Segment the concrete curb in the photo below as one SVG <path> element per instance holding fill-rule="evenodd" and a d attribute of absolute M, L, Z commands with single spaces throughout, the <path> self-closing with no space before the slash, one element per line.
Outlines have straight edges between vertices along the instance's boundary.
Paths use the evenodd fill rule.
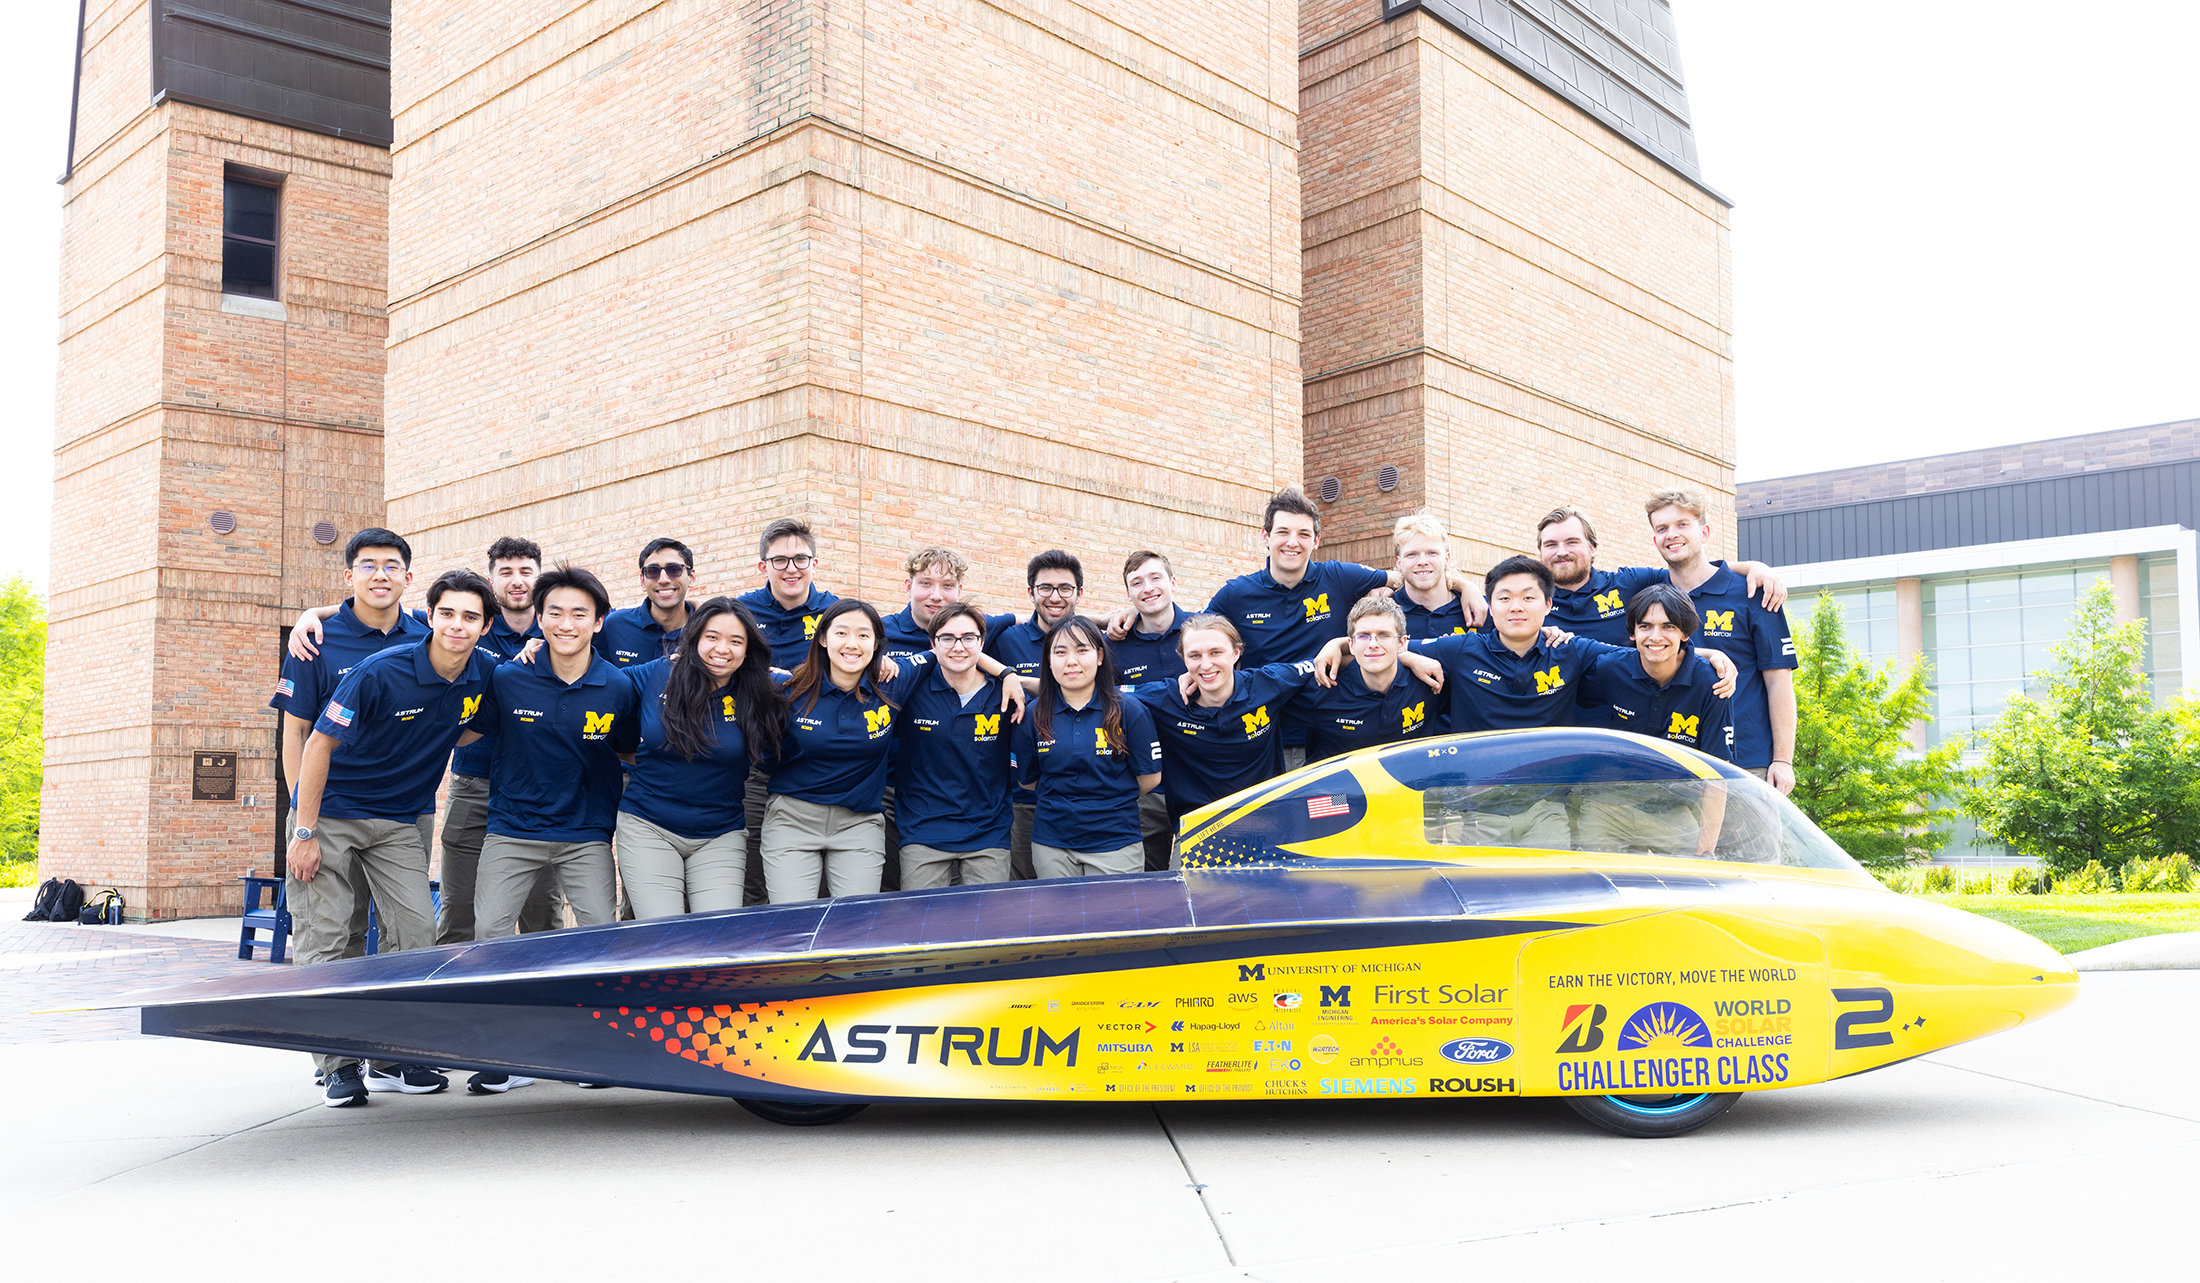
<path fill-rule="evenodd" d="M 2182 970 L 2200 970 L 2200 932 L 2179 932 L 2138 937 L 2067 955 L 2077 971 Z"/>

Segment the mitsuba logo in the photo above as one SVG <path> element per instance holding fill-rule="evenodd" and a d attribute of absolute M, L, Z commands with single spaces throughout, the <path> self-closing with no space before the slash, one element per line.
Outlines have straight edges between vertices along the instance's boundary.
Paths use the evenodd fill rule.
<path fill-rule="evenodd" d="M 1301 599 L 1305 614 L 1305 619 L 1311 621 L 1327 615 L 1330 610 L 1328 594 L 1323 593 L 1311 598 Z"/>
<path fill-rule="evenodd" d="M 1254 736 L 1268 729 L 1271 724 L 1268 711 L 1264 705 L 1249 714 L 1241 715 L 1245 734 L 1249 737 Z"/>
<path fill-rule="evenodd" d="M 1238 964 L 1238 979 L 1240 983 L 1265 980 L 1265 964 L 1261 963 L 1254 964 Z"/>
<path fill-rule="evenodd" d="M 584 723 L 583 732 L 585 736 L 601 738 L 609 733 L 616 714 L 588 712 L 584 711 Z"/>
<path fill-rule="evenodd" d="M 1321 985 L 1321 1007 L 1351 1007 L 1351 984 L 1340 986 Z"/>
<path fill-rule="evenodd" d="M 1425 701 L 1402 709 L 1402 730 L 1408 732 L 1425 723 Z"/>
<path fill-rule="evenodd" d="M 982 738 L 997 736 L 1000 732 L 1001 714 L 979 714 L 974 716 L 974 738 Z"/>
<path fill-rule="evenodd" d="M 854 1025 L 845 1030 L 845 1050 L 837 1048 L 827 1023 L 821 1020 L 797 1056 L 800 1061 L 849 1064 L 886 1064 L 890 1050 L 907 1053 L 898 1063 L 918 1064 L 920 1056 L 936 1055 L 939 1066 L 956 1065 L 955 1056 L 967 1056 L 970 1066 L 1043 1066 L 1051 1053 L 1066 1066 L 1075 1067 L 1081 1029 L 1073 1029 L 1060 1038 L 1039 1027 L 1025 1026 L 1013 1055 L 1003 1050 L 1001 1027 L 951 1026 L 944 1027 L 873 1024 Z M 903 1039 L 903 1047 L 890 1048 L 887 1038 Z M 936 1033 L 939 1039 L 935 1050 L 924 1045 Z"/>
<path fill-rule="evenodd" d="M 483 696 L 478 696 L 462 697 L 461 721 L 471 720 L 477 715 Z"/>
<path fill-rule="evenodd" d="M 1706 632 L 1731 632 L 1735 626 L 1735 611 L 1730 611 L 1706 610 L 1703 627 Z"/>
<path fill-rule="evenodd" d="M 1604 1039 L 1603 1024 L 1607 1017 L 1607 1009 L 1601 1004 L 1574 1004 L 1567 1007 L 1564 1023 L 1565 1037 L 1557 1051 L 1561 1054 L 1575 1054 L 1593 1052 L 1602 1046 Z"/>
<path fill-rule="evenodd" d="M 864 710 L 866 731 L 875 736 L 888 730 L 891 724 L 892 710 L 890 706 L 872 710 Z"/>
<path fill-rule="evenodd" d="M 1699 736 L 1699 716 L 1686 716 L 1674 711 L 1671 716 L 1667 735 L 1683 735 L 1693 738 Z"/>
<path fill-rule="evenodd" d="M 1559 666 L 1555 665 L 1546 671 L 1537 671 L 1533 673 L 1537 694 L 1542 695 L 1561 688 L 1566 684 L 1561 675 Z"/>
<path fill-rule="evenodd" d="M 1621 592 L 1615 588 L 1606 592 L 1595 594 L 1593 598 L 1594 606 L 1601 614 L 1622 611 L 1625 607 Z"/>

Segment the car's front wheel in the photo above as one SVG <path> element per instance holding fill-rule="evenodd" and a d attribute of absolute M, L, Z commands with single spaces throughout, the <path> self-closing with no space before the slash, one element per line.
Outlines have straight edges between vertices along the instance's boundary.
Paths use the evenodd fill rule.
<path fill-rule="evenodd" d="M 755 1116 L 777 1123 L 792 1126 L 817 1126 L 841 1122 L 868 1108 L 868 1103 L 802 1103 L 735 1097 L 735 1103 Z"/>
<path fill-rule="evenodd" d="M 1684 1135 L 1703 1126 L 1730 1109 L 1741 1093 L 1695 1093 L 1662 1095 L 1615 1095 L 1566 1098 L 1573 1109 L 1587 1120 L 1615 1134 L 1637 1138 L 1660 1138 Z"/>

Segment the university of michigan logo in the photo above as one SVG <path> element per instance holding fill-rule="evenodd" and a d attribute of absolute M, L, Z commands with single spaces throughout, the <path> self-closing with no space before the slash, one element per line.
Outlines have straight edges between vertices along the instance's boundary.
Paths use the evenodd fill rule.
<path fill-rule="evenodd" d="M 974 716 L 974 738 L 982 739 L 997 736 L 1000 732 L 1001 714 L 979 714 Z"/>
<path fill-rule="evenodd" d="M 1735 626 L 1735 611 L 1706 610 L 1704 618 L 1704 628 L 1706 632 L 1732 632 Z"/>
<path fill-rule="evenodd" d="M 1249 714 L 1241 715 L 1245 735 L 1252 737 L 1265 731 L 1270 725 L 1270 717 L 1264 704 Z"/>
<path fill-rule="evenodd" d="M 1410 732 L 1417 727 L 1422 726 L 1425 721 L 1425 701 L 1402 709 L 1402 731 Z"/>
<path fill-rule="evenodd" d="M 1107 755 L 1112 751 L 1106 728 L 1103 726 L 1094 728 L 1095 740 L 1095 750 L 1098 755 Z"/>
<path fill-rule="evenodd" d="M 734 697 L 728 695 L 722 697 L 722 718 L 730 720 L 736 717 L 736 709 Z"/>
<path fill-rule="evenodd" d="M 884 706 L 874 710 L 865 710 L 864 714 L 867 732 L 875 736 L 890 729 L 892 710 L 890 706 Z"/>
<path fill-rule="evenodd" d="M 609 733 L 616 713 L 584 712 L 583 735 L 592 738 L 601 738 Z"/>
<path fill-rule="evenodd" d="M 462 697 L 461 721 L 467 721 L 472 719 L 477 715 L 483 696 Z"/>
<path fill-rule="evenodd" d="M 1562 678 L 1559 666 L 1554 665 L 1547 670 L 1533 672 L 1537 695 L 1546 694 L 1564 687 L 1566 683 Z"/>
<path fill-rule="evenodd" d="M 803 622 L 805 638 L 810 639 L 814 637 L 821 616 L 816 615 L 804 616 Z"/>
<path fill-rule="evenodd" d="M 1313 620 L 1326 616 L 1330 610 L 1327 593 L 1322 593 L 1310 598 L 1302 599 L 1306 620 Z"/>
<path fill-rule="evenodd" d="M 1693 739 L 1699 735 L 1699 716 L 1685 716 L 1675 711 L 1671 716 L 1670 724 L 1667 732 L 1668 736 L 1684 735 Z"/>
<path fill-rule="evenodd" d="M 1625 605 L 1620 590 L 1615 588 L 1603 593 L 1595 594 L 1593 599 L 1596 609 L 1602 614 L 1608 614 L 1625 610 Z"/>

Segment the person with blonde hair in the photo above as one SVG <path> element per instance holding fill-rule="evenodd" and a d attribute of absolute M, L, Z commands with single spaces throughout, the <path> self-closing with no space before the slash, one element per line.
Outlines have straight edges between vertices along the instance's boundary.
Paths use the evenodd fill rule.
<path fill-rule="evenodd" d="M 1403 584 L 1391 595 L 1405 619 L 1405 637 L 1414 640 L 1463 633 L 1471 626 L 1466 614 L 1464 596 L 1451 588 L 1451 543 L 1445 526 L 1440 518 L 1426 508 L 1397 519 L 1392 533 L 1396 573 Z"/>

